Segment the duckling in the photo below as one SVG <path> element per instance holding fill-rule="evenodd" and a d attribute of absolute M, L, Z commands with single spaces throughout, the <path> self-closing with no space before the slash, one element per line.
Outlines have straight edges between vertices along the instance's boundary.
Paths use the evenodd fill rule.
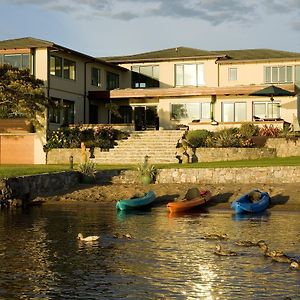
<path fill-rule="evenodd" d="M 244 241 L 236 241 L 235 244 L 239 246 L 252 247 L 257 246 L 257 242 L 253 242 L 248 240 Z"/>
<path fill-rule="evenodd" d="M 300 270 L 300 263 L 294 259 L 291 259 L 290 267 L 291 269 Z"/>
<path fill-rule="evenodd" d="M 220 244 L 217 244 L 216 247 L 216 251 L 215 249 L 214 254 L 221 256 L 236 256 L 239 255 L 235 252 L 230 250 L 223 250 Z"/>
<path fill-rule="evenodd" d="M 228 237 L 226 233 L 224 234 L 207 234 L 200 238 L 203 239 L 209 239 L 213 240 L 220 239 L 228 239 Z"/>
<path fill-rule="evenodd" d="M 291 259 L 285 255 L 281 256 L 271 256 L 272 260 L 276 262 L 285 263 L 291 263 Z"/>
<path fill-rule="evenodd" d="M 284 253 L 281 251 L 272 250 L 271 252 L 270 250 L 270 255 L 273 257 L 282 257 L 280 258 L 284 257 L 290 259 L 290 257 L 289 257 Z"/>
<path fill-rule="evenodd" d="M 77 237 L 78 240 L 85 242 L 92 242 L 96 241 L 101 237 L 97 236 L 91 236 L 83 237 L 83 236 L 80 232 Z"/>
<path fill-rule="evenodd" d="M 133 236 L 129 233 L 125 233 L 127 234 L 123 234 L 123 238 L 132 239 L 133 239 Z"/>
<path fill-rule="evenodd" d="M 262 250 L 264 254 L 264 256 L 272 257 L 271 256 L 271 254 L 269 250 L 268 246 L 265 241 L 260 241 L 259 240 L 258 245 Z"/>

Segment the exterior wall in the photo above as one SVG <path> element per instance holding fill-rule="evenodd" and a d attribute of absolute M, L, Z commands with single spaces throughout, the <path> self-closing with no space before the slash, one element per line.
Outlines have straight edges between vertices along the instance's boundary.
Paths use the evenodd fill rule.
<path fill-rule="evenodd" d="M 0 136 L 1 151 L 0 164 L 34 164 L 34 134 L 20 134 L 16 135 L 10 134 L 4 134 Z"/>
<path fill-rule="evenodd" d="M 120 65 L 130 71 L 133 65 L 145 66 L 150 65 L 159 65 L 159 74 L 160 88 L 175 87 L 175 64 L 199 64 L 204 63 L 204 74 L 205 86 L 213 87 L 217 86 L 217 81 L 218 75 L 217 77 L 218 67 L 215 63 L 215 59 L 204 60 L 198 59 L 200 60 L 182 59 L 184 60 L 168 61 L 160 62 L 144 63 L 122 64 Z"/>
<path fill-rule="evenodd" d="M 220 86 L 227 86 L 250 85 L 260 85 L 265 84 L 264 71 L 265 66 L 294 66 L 300 64 L 299 60 L 291 59 L 292 60 L 285 59 L 273 61 L 271 60 L 267 61 L 255 62 L 248 61 L 250 62 L 243 62 L 221 63 L 219 64 L 220 72 Z M 237 80 L 233 81 L 228 80 L 228 68 L 237 68 Z"/>

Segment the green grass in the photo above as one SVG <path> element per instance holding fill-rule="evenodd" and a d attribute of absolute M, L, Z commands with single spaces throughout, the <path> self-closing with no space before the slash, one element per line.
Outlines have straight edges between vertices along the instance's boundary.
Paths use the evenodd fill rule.
<path fill-rule="evenodd" d="M 300 156 L 295 157 L 261 159 L 253 160 L 230 161 L 214 162 L 204 162 L 189 164 L 180 164 L 176 163 L 172 164 L 158 164 L 154 165 L 159 169 L 168 168 L 236 168 L 259 167 L 284 166 L 300 166 Z M 27 175 L 32 175 L 36 174 L 57 172 L 70 170 L 69 165 L 0 165 L 0 178 L 4 178 Z M 121 169 L 125 170 L 132 169 L 136 169 L 137 164 L 133 164 L 115 165 L 112 164 L 108 165 L 97 165 L 96 168 L 98 170 L 110 170 Z M 74 168 L 76 171 L 77 167 L 75 164 Z"/>

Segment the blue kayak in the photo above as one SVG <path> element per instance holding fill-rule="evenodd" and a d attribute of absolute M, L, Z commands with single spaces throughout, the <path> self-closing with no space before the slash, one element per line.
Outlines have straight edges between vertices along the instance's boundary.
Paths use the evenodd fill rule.
<path fill-rule="evenodd" d="M 139 198 L 135 198 L 120 200 L 116 203 L 116 208 L 123 211 L 126 210 L 139 209 L 149 205 L 155 200 L 156 196 L 156 195 L 153 191 L 149 191 L 147 194 L 146 192 L 144 196 Z"/>
<path fill-rule="evenodd" d="M 261 192 L 257 190 L 256 191 L 256 192 L 260 192 L 260 198 L 256 201 L 251 201 L 250 193 L 245 194 L 236 200 L 231 204 L 231 208 L 233 208 L 234 209 L 236 213 L 258 213 L 264 211 L 269 205 L 270 201 L 270 197 L 268 193 L 266 192 Z"/>

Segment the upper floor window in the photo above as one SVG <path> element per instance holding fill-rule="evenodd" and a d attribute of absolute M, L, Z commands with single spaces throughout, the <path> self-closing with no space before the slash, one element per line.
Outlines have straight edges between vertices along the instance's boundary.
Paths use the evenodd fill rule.
<path fill-rule="evenodd" d="M 289 83 L 293 82 L 293 67 L 291 66 L 273 66 L 271 67 L 265 67 L 265 83 Z"/>
<path fill-rule="evenodd" d="M 147 66 L 132 66 L 132 88 L 144 88 L 159 87 L 159 66 L 155 65 L 149 65 Z"/>
<path fill-rule="evenodd" d="M 222 122 L 241 122 L 246 121 L 247 117 L 247 106 L 246 102 L 222 102 Z"/>
<path fill-rule="evenodd" d="M 194 103 L 186 103 L 172 104 L 171 107 L 171 119 L 178 120 L 185 120 L 183 119 L 192 120 L 198 120 L 205 119 L 209 120 L 211 116 L 211 111 L 210 102 L 196 102 Z"/>
<path fill-rule="evenodd" d="M 175 78 L 176 82 L 175 83 L 176 86 L 197 86 L 204 85 L 204 64 L 179 64 L 175 66 Z"/>
<path fill-rule="evenodd" d="M 28 54 L 4 54 L 0 55 L 0 65 L 2 65 L 7 64 L 19 69 L 23 69 L 30 68 L 30 55 Z"/>
<path fill-rule="evenodd" d="M 92 67 L 91 72 L 91 85 L 100 87 L 101 86 L 100 77 L 100 69 Z"/>
<path fill-rule="evenodd" d="M 76 63 L 73 61 L 59 57 L 55 56 L 51 56 L 50 59 L 50 74 L 58 77 L 62 77 L 66 79 L 75 80 L 76 78 Z"/>
<path fill-rule="evenodd" d="M 237 68 L 229 68 L 228 71 L 228 80 L 231 81 L 236 81 L 237 79 Z"/>
<path fill-rule="evenodd" d="M 76 63 L 73 61 L 66 59 L 64 59 L 63 62 L 64 78 L 68 79 L 75 80 L 75 73 Z"/>
<path fill-rule="evenodd" d="M 107 85 L 107 90 L 111 90 L 117 88 L 119 88 L 119 75 L 114 73 L 108 72 L 107 73 L 106 77 Z"/>

